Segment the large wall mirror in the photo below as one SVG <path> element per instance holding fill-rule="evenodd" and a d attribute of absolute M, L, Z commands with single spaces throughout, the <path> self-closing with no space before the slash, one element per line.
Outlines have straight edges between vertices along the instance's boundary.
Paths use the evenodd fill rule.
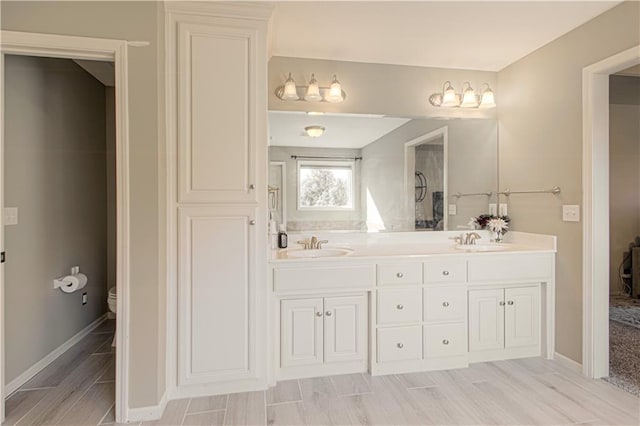
<path fill-rule="evenodd" d="M 278 223 L 285 223 L 290 232 L 319 231 L 360 231 L 367 232 L 423 230 L 427 231 L 454 230 L 466 226 L 472 216 L 490 212 L 490 205 L 496 203 L 497 179 L 497 122 L 493 119 L 458 119 L 414 118 L 351 114 L 314 114 L 302 112 L 270 111 L 269 116 L 270 146 L 269 201 L 270 219 Z"/>

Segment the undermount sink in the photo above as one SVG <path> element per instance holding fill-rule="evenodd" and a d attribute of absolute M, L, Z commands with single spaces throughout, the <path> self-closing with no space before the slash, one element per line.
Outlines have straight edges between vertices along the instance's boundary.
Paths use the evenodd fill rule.
<path fill-rule="evenodd" d="M 349 255 L 354 252 L 352 249 L 344 248 L 333 248 L 311 249 L 291 248 L 289 249 L 284 249 L 279 252 L 282 255 L 284 255 L 289 258 L 309 258 L 332 257 L 339 257 Z"/>
<path fill-rule="evenodd" d="M 495 243 L 486 243 L 484 244 L 460 244 L 455 246 L 456 249 L 461 250 L 481 252 L 499 251 L 508 250 L 509 246 L 505 244 Z"/>

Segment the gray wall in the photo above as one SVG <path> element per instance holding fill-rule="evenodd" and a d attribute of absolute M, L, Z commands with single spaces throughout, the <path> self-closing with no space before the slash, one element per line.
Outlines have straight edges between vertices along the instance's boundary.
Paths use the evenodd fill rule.
<path fill-rule="evenodd" d="M 525 195 L 509 197 L 509 210 L 514 230 L 557 235 L 558 243 L 556 278 L 556 347 L 558 352 L 581 363 L 582 351 L 582 223 L 562 222 L 561 204 L 582 204 L 582 71 L 584 67 L 640 44 L 640 2 L 624 2 L 500 71 L 498 75 L 500 94 L 498 109 L 500 124 L 499 180 L 501 188 L 520 189 L 545 189 L 557 185 L 563 189 L 560 195 Z"/>
<path fill-rule="evenodd" d="M 386 230 L 410 230 L 414 224 L 407 222 L 408 215 L 404 184 L 404 143 L 430 132 L 448 126 L 448 193 L 453 194 L 457 192 L 470 193 L 497 191 L 497 121 L 489 119 L 449 120 L 426 119 L 428 120 L 412 120 L 363 148 L 362 179 L 366 186 L 363 190 L 363 197 L 368 192 L 383 220 Z M 459 226 L 466 226 L 471 216 L 475 216 L 488 212 L 488 205 L 491 199 L 485 196 L 459 198 L 458 202 L 450 196 L 444 203 L 457 204 L 457 214 L 449 216 L 448 228 L 453 231 Z"/>
<path fill-rule="evenodd" d="M 640 77 L 610 76 L 610 127 L 609 131 L 610 171 L 610 291 L 614 294 L 621 293 L 621 288 L 619 276 L 619 268 L 623 258 L 623 253 L 628 250 L 628 245 L 636 236 L 640 235 Z"/>
<path fill-rule="evenodd" d="M 357 149 L 287 147 L 271 146 L 269 150 L 269 161 L 286 162 L 286 198 L 285 202 L 287 225 L 287 231 L 293 231 L 324 230 L 328 229 L 337 230 L 363 230 L 364 225 L 360 205 L 360 161 L 354 162 L 354 211 L 302 211 L 297 209 L 297 160 L 291 158 L 291 155 L 312 156 L 323 156 L 355 157 L 361 155 L 361 150 Z"/>
<path fill-rule="evenodd" d="M 131 236 L 130 241 L 131 267 L 130 356 L 129 401 L 131 408 L 156 405 L 165 391 L 166 322 L 165 265 L 158 260 L 165 258 L 163 193 L 164 194 L 164 169 L 159 169 L 157 165 L 163 161 L 164 140 L 159 115 L 163 116 L 163 55 L 164 49 L 163 4 L 156 2 L 134 1 L 119 2 L 1 1 L 1 29 L 7 30 L 129 40 L 145 40 L 151 43 L 149 47 L 129 49 L 128 58 L 130 141 L 130 206 Z"/>
<path fill-rule="evenodd" d="M 18 207 L 19 225 L 6 227 L 5 247 L 8 253 L 5 276 L 6 379 L 8 383 L 89 324 L 106 312 L 107 270 L 107 222 L 105 108 L 105 87 L 70 60 L 7 55 L 5 62 L 5 203 L 7 207 Z M 88 284 L 82 291 L 66 294 L 52 287 L 52 279 L 68 274 L 73 265 L 78 265 L 89 278 Z M 81 292 L 88 292 L 88 305 L 81 306 Z"/>

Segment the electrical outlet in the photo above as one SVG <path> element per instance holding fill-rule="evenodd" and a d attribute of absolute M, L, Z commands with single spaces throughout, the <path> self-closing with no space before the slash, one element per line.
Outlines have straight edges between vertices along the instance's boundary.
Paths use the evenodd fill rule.
<path fill-rule="evenodd" d="M 3 224 L 6 226 L 13 225 L 17 225 L 18 223 L 18 208 L 13 207 L 15 208 L 4 208 L 3 211 Z"/>
<path fill-rule="evenodd" d="M 562 205 L 562 220 L 570 222 L 580 222 L 580 205 Z"/>
<path fill-rule="evenodd" d="M 497 204 L 495 203 L 490 203 L 489 206 L 489 214 L 492 215 L 496 216 L 497 214 Z"/>
<path fill-rule="evenodd" d="M 505 203 L 500 203 L 499 206 L 499 215 L 502 216 L 507 216 L 508 214 L 508 205 Z"/>
<path fill-rule="evenodd" d="M 87 292 L 83 292 L 82 295 L 82 304 L 83 306 L 87 304 L 88 302 L 88 296 Z"/>
<path fill-rule="evenodd" d="M 451 215 L 456 215 L 457 213 L 457 205 L 455 204 L 449 204 L 448 207 L 448 214 Z"/>

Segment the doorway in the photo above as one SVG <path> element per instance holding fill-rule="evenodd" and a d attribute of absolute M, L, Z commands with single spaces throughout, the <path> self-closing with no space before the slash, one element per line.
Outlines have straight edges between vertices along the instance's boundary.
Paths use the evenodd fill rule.
<path fill-rule="evenodd" d="M 583 375 L 593 378 L 609 377 L 609 331 L 610 233 L 609 226 L 610 212 L 609 203 L 610 199 L 609 132 L 609 76 L 640 63 L 640 46 L 636 46 L 583 69 L 583 202 L 584 206 L 583 227 Z"/>
<path fill-rule="evenodd" d="M 5 101 L 7 95 L 5 70 L 7 55 L 16 55 L 28 57 L 69 59 L 83 61 L 107 61 L 113 64 L 115 86 L 114 93 L 114 112 L 115 130 L 114 134 L 115 180 L 115 282 L 117 289 L 117 330 L 115 380 L 115 422 L 126 422 L 128 413 L 127 397 L 128 339 L 129 256 L 129 219 L 128 117 L 127 112 L 128 99 L 127 80 L 127 41 L 98 39 L 29 33 L 2 31 L 1 38 L 0 77 L 0 94 L 2 99 L 0 114 L 4 130 L 7 120 L 16 117 L 8 117 Z M 5 177 L 7 166 L 5 162 L 6 135 L 4 131 L 0 136 L 0 207 L 3 213 L 0 217 L 0 247 L 3 252 L 7 249 L 5 234 L 5 222 L 14 220 L 11 214 L 7 214 L 5 202 L 5 188 L 7 184 Z M 0 338 L 2 345 L 0 352 L 0 402 L 0 420 L 5 421 L 5 399 L 7 395 L 5 368 L 7 360 L 5 327 L 6 306 L 0 302 Z M 6 263 L 1 263 L 0 268 L 0 300 L 5 301 L 5 285 Z M 40 173 L 43 180 L 53 178 Z M 55 114 L 56 110 L 47 110 L 46 114 Z M 60 166 L 72 167 L 71 161 Z M 53 279 L 58 277 L 51 277 L 51 291 L 53 291 Z M 7 252 L 7 261 L 11 261 L 10 252 Z M 44 204 L 43 209 L 52 207 Z M 59 130 L 53 125 L 52 131 Z M 56 253 L 47 253 L 54 257 Z"/>

